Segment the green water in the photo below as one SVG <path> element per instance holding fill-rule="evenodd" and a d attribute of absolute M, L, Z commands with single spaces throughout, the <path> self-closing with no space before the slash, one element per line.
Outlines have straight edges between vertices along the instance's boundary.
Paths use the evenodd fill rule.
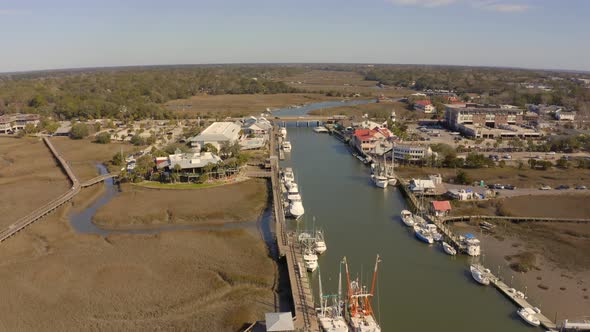
<path fill-rule="evenodd" d="M 521 322 L 514 312 L 518 308 L 491 286 L 481 286 L 473 282 L 468 271 L 469 257 L 449 257 L 437 246 L 428 246 L 414 237 L 413 232 L 402 224 L 398 216 L 400 211 L 406 207 L 403 198 L 396 188 L 380 189 L 373 186 L 369 180 L 369 169 L 352 156 L 344 144 L 329 135 L 314 133 L 311 128 L 288 127 L 288 137 L 294 148 L 281 165 L 294 167 L 296 181 L 299 185 L 306 213 L 299 222 L 300 227 L 312 228 L 314 216 L 315 225 L 324 229 L 328 248 L 327 252 L 320 257 L 324 293 L 337 293 L 339 263 L 343 256 L 347 257 L 351 271 L 351 277 L 362 276 L 364 284 L 369 285 L 376 254 L 380 254 L 382 259 L 377 284 L 378 296 L 372 301 L 383 331 L 483 331 L 495 332 L 540 331 Z M 311 275 L 317 293 L 317 271 Z M 295 221 L 290 221 L 290 227 L 295 228 Z"/>

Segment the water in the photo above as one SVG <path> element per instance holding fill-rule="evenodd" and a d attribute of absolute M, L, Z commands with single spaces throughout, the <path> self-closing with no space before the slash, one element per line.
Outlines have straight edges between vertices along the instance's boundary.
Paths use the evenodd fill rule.
<path fill-rule="evenodd" d="M 396 188 L 379 189 L 373 186 L 369 179 L 369 169 L 352 156 L 345 145 L 331 136 L 314 133 L 311 128 L 288 127 L 288 137 L 294 148 L 282 165 L 294 167 L 296 181 L 299 185 L 306 213 L 299 222 L 300 227 L 312 228 L 315 220 L 315 226 L 324 228 L 328 250 L 320 259 L 324 293 L 337 293 L 339 263 L 345 255 L 348 260 L 352 278 L 362 277 L 363 284 L 370 286 L 370 280 L 377 252 L 381 255 L 377 287 L 378 296 L 373 300 L 373 306 L 384 331 L 494 331 L 512 332 L 536 330 L 522 323 L 515 314 L 517 307 L 491 286 L 485 287 L 474 283 L 468 271 L 468 257 L 449 257 L 437 246 L 429 246 L 417 240 L 410 229 L 404 226 L 398 217 L 401 210 L 406 208 L 403 198 Z M 317 284 L 317 271 L 310 276 Z M 295 228 L 295 221 L 289 221 L 291 228 Z"/>
<path fill-rule="evenodd" d="M 284 108 L 276 111 L 271 114 L 274 116 L 307 116 L 310 111 L 326 108 L 336 107 L 341 106 L 347 106 L 364 104 L 373 103 L 377 101 L 373 99 L 374 100 L 357 100 L 335 101 L 331 101 L 316 103 L 308 104 L 303 106 L 299 108 Z"/>

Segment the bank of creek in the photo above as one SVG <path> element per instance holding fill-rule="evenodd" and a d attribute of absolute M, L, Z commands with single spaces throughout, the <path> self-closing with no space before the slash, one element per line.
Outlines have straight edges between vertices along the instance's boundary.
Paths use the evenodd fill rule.
<path fill-rule="evenodd" d="M 377 295 L 373 302 L 378 318 L 384 331 L 504 331 L 513 332 L 534 330 L 519 320 L 515 313 L 517 308 L 493 287 L 485 287 L 475 284 L 467 270 L 469 259 L 463 255 L 453 258 L 446 255 L 436 246 L 429 246 L 416 240 L 412 231 L 401 224 L 398 213 L 407 206 L 397 188 L 376 189 L 369 181 L 369 169 L 352 156 L 346 146 L 332 136 L 314 133 L 311 128 L 297 128 L 289 126 L 287 139 L 293 144 L 293 150 L 282 163 L 282 167 L 293 167 L 296 181 L 299 185 L 306 213 L 299 222 L 299 228 L 321 227 L 325 232 L 328 250 L 320 259 L 324 293 L 337 293 L 339 263 L 345 255 L 351 268 L 352 277 L 360 276 L 365 284 L 369 284 L 376 253 L 380 254 L 382 259 L 378 276 Z M 104 235 L 113 231 L 98 228 L 90 221 L 98 208 L 117 195 L 117 188 L 107 181 L 105 192 L 87 209 L 71 216 L 71 224 L 78 232 Z M 271 216 L 268 209 L 259 223 L 245 223 L 221 227 L 246 227 L 259 232 L 274 254 L 274 243 L 268 226 Z M 335 105 L 310 105 L 301 108 L 281 110 L 272 114 L 304 116 L 311 109 L 342 105 L 336 102 Z M 131 233 L 141 233 L 180 228 L 197 229 L 210 226 L 164 226 L 156 229 L 126 230 Z M 317 271 L 310 275 L 317 293 Z M 282 296 L 281 309 L 285 310 L 288 304 Z M 291 229 L 297 228 L 295 222 L 289 221 Z"/>

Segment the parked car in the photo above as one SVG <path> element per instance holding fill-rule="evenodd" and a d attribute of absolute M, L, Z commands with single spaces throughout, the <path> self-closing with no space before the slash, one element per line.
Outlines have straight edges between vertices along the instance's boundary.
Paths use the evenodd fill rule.
<path fill-rule="evenodd" d="M 560 185 L 554 189 L 559 190 L 566 190 L 571 188 L 567 185 Z"/>
<path fill-rule="evenodd" d="M 588 188 L 584 185 L 579 185 L 574 188 L 577 190 L 585 190 Z"/>
<path fill-rule="evenodd" d="M 544 185 L 539 188 L 541 190 L 549 190 L 553 189 L 551 187 L 547 185 Z"/>
<path fill-rule="evenodd" d="M 507 154 L 503 156 L 504 159 L 508 159 L 508 160 L 512 159 L 512 156 L 508 154 Z"/>
<path fill-rule="evenodd" d="M 505 184 L 504 189 L 510 190 L 514 190 L 517 188 L 513 185 L 506 185 Z"/>
<path fill-rule="evenodd" d="M 490 189 L 505 189 L 505 186 L 501 184 L 494 184 L 490 186 Z"/>

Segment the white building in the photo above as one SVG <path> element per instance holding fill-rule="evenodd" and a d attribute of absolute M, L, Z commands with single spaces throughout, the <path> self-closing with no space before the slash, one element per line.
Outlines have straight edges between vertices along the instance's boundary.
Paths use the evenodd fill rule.
<path fill-rule="evenodd" d="M 215 122 L 209 126 L 198 135 L 189 139 L 192 145 L 199 145 L 203 147 L 207 144 L 211 144 L 219 150 L 224 142 L 228 142 L 232 144 L 238 141 L 240 134 L 241 129 L 240 126 L 232 122 Z"/>
<path fill-rule="evenodd" d="M 394 146 L 393 150 L 394 154 L 394 158 L 399 161 L 403 161 L 414 162 L 421 161 L 424 159 L 433 155 L 433 152 L 429 146 L 409 145 L 403 144 L 399 144 Z"/>
<path fill-rule="evenodd" d="M 216 164 L 222 161 L 218 156 L 214 154 L 209 152 L 189 153 L 181 153 L 180 151 L 176 151 L 174 155 L 169 155 L 167 159 L 161 158 L 156 158 L 156 164 L 158 169 L 163 169 L 167 168 L 170 170 L 174 170 L 177 164 L 184 172 L 190 171 L 194 172 L 204 167 L 209 164 Z"/>
<path fill-rule="evenodd" d="M 0 133 L 5 134 L 10 133 L 14 133 L 25 128 L 26 126 L 30 124 L 36 127 L 40 122 L 40 116 L 37 114 L 9 114 L 0 116 Z"/>
<path fill-rule="evenodd" d="M 436 187 L 435 183 L 431 180 L 417 179 L 412 179 L 410 182 L 409 188 L 413 193 L 418 194 L 429 194 L 431 195 L 436 193 Z"/>
<path fill-rule="evenodd" d="M 563 111 L 560 110 L 560 111 L 555 112 L 555 118 L 560 121 L 574 121 L 575 119 L 575 112 Z"/>

